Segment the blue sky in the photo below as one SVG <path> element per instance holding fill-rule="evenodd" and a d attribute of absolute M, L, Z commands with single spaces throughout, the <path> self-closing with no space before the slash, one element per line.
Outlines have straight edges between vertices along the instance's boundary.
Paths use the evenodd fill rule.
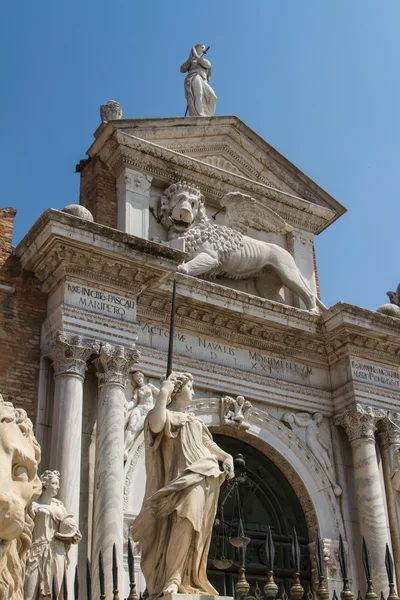
<path fill-rule="evenodd" d="M 18 210 L 13 241 L 16 245 L 44 209 L 78 202 L 79 176 L 74 173 L 75 164 L 84 156 L 99 122 L 99 105 L 111 98 L 119 101 L 127 118 L 182 116 L 185 110 L 182 76 L 178 70 L 194 43 L 203 42 L 211 46 L 209 56 L 213 66 L 212 84 L 218 96 L 217 115 L 236 115 L 346 207 L 349 212 L 316 239 L 316 250 L 323 301 L 330 306 L 341 300 L 373 309 L 386 301 L 386 291 L 395 289 L 400 279 L 398 266 L 399 210 L 398 192 L 400 112 L 400 0 L 203 0 L 197 3 L 180 0 L 83 0 L 22 2 L 3 2 L 0 10 L 1 92 L 0 101 L 0 206 L 12 206 Z"/>

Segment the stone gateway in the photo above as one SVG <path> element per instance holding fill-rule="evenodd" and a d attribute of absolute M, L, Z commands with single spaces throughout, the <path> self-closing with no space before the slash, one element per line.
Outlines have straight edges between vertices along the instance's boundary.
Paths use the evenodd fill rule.
<path fill-rule="evenodd" d="M 204 45 L 195 45 L 183 67 L 189 117 L 127 119 L 117 101 L 104 102 L 94 140 L 76 169 L 80 178 L 80 204 L 45 211 L 14 249 L 12 242 L 13 208 L 0 209 L 0 320 L 3 352 L 0 362 L 0 491 L 0 598 L 22 599 L 47 594 L 54 574 L 59 598 L 63 597 L 63 574 L 71 595 L 76 571 L 83 600 L 88 557 L 93 598 L 111 598 L 117 583 L 121 599 L 136 591 L 154 599 L 164 594 L 236 595 L 236 585 L 254 598 L 267 582 L 266 539 L 275 546 L 274 576 L 280 598 L 291 595 L 293 572 L 290 553 L 294 526 L 297 532 L 301 582 L 306 598 L 316 592 L 313 561 L 316 540 L 319 535 L 329 596 L 343 591 L 337 555 L 340 535 L 343 540 L 351 588 L 365 594 L 361 542 L 364 535 L 370 555 L 374 590 L 387 596 L 386 546 L 394 557 L 396 586 L 400 581 L 400 481 L 397 450 L 400 446 L 400 328 L 398 291 L 389 293 L 390 303 L 377 312 L 342 302 L 326 308 L 321 299 L 314 239 L 346 212 L 344 207 L 235 116 L 214 116 L 216 96 L 209 84 L 211 65 Z M 173 282 L 175 287 L 172 375 L 166 378 Z"/>

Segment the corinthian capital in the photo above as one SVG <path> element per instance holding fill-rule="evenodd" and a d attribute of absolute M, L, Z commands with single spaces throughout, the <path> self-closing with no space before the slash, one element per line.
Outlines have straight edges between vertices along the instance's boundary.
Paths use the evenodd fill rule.
<path fill-rule="evenodd" d="M 101 345 L 98 359 L 96 360 L 97 374 L 99 385 L 111 384 L 118 385 L 125 387 L 128 373 L 135 363 L 137 363 L 140 357 L 140 352 L 134 347 L 126 351 L 123 346 L 112 346 L 107 343 Z"/>
<path fill-rule="evenodd" d="M 395 412 L 387 412 L 385 418 L 380 421 L 378 431 L 379 429 L 380 439 L 384 448 L 388 448 L 394 446 L 400 446 L 400 414 Z"/>
<path fill-rule="evenodd" d="M 69 336 L 58 330 L 55 343 L 45 355 L 52 360 L 55 376 L 56 377 L 67 374 L 77 375 L 83 378 L 87 367 L 86 362 L 90 356 L 99 351 L 99 346 L 95 343 L 87 345 L 83 344 L 80 336 Z"/>
<path fill-rule="evenodd" d="M 334 423 L 343 427 L 346 431 L 350 442 L 360 439 L 367 439 L 374 441 L 377 422 L 383 419 L 386 415 L 385 411 L 368 406 L 364 406 L 360 404 L 356 404 L 354 407 L 334 417 Z"/>

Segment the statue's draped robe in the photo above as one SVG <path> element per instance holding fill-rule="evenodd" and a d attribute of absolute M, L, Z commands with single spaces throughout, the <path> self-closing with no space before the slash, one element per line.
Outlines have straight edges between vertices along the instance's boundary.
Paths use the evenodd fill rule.
<path fill-rule="evenodd" d="M 211 74 L 211 69 L 207 69 L 203 67 L 194 60 L 192 60 L 188 69 L 188 73 L 185 79 L 185 94 L 189 110 L 190 116 L 214 116 L 217 98 L 214 91 L 208 82 Z M 193 87 L 193 83 L 196 78 L 199 92 L 196 93 Z M 197 106 L 201 105 L 201 114 L 199 111 Z"/>
<path fill-rule="evenodd" d="M 135 520 L 132 529 L 132 538 L 139 543 L 141 551 L 141 565 L 150 599 L 157 598 L 171 581 L 166 562 L 168 548 L 181 547 L 182 538 L 173 526 L 177 518 L 187 519 L 190 523 L 191 538 L 185 563 L 182 565 L 181 578 L 178 591 L 184 593 L 199 591 L 203 593 L 215 595 L 216 591 L 207 580 L 206 566 L 219 492 L 219 488 L 225 477 L 219 468 L 217 459 L 210 451 L 215 444 L 208 430 L 200 419 L 191 414 L 167 410 L 167 417 L 164 430 L 154 435 L 149 428 L 149 415 L 145 421 L 146 467 L 147 477 L 145 495 L 141 511 Z"/>
<path fill-rule="evenodd" d="M 62 586 L 64 572 L 68 565 L 67 549 L 70 549 L 64 542 L 56 538 L 55 535 L 60 529 L 61 519 L 59 515 L 57 516 L 51 511 L 51 507 L 34 503 L 33 508 L 35 514 L 33 538 L 33 542 L 28 554 L 25 579 L 27 579 L 35 570 L 39 570 L 39 584 L 40 596 L 51 596 L 52 590 L 52 579 L 55 577 L 56 589 L 60 591 Z M 51 504 L 60 506 L 63 504 L 54 497 Z"/>

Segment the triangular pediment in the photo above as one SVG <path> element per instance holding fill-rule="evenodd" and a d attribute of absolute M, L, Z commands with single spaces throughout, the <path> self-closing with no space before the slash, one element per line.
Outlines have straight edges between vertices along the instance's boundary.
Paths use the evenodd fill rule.
<path fill-rule="evenodd" d="M 345 208 L 239 119 L 233 116 L 209 117 L 183 117 L 160 119 L 144 119 L 113 121 L 112 125 L 125 133 L 145 140 L 203 162 L 209 165 L 271 187 L 331 210 L 335 213 L 336 218 L 345 212 Z"/>

